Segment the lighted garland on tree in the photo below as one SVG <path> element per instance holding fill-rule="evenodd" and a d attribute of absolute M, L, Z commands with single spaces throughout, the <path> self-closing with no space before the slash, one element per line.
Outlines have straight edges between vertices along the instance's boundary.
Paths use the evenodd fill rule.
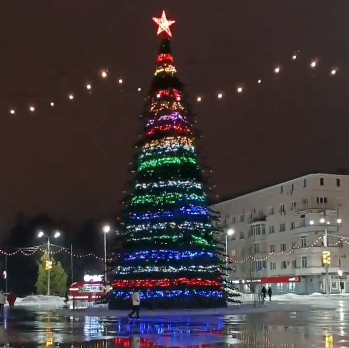
<path fill-rule="evenodd" d="M 196 132 L 193 126 L 195 119 L 186 102 L 182 84 L 178 78 L 171 53 L 170 37 L 171 33 L 169 27 L 175 21 L 167 21 L 164 11 L 162 17 L 153 19 L 159 26 L 158 34 L 167 33 L 161 43 L 154 78 L 146 100 L 142 116 L 143 126 L 143 134 L 136 146 L 138 150 L 132 165 L 133 180 L 131 184 L 131 194 L 124 199 L 125 208 L 123 213 L 124 241 L 122 251 L 116 261 L 111 276 L 113 280 L 113 289 L 109 297 L 109 307 L 113 309 L 131 305 L 129 299 L 134 288 L 140 291 L 142 305 L 147 304 L 159 307 L 221 307 L 227 305 L 220 269 L 220 243 L 216 241 L 217 230 L 212 225 L 213 215 L 209 209 L 205 183 L 196 148 Z"/>

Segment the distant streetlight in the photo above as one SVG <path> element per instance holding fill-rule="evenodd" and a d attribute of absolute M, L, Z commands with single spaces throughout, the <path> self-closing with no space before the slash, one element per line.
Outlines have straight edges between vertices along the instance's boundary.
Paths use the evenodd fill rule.
<path fill-rule="evenodd" d="M 107 281 L 107 241 L 106 237 L 109 232 L 111 228 L 109 224 L 105 224 L 102 228 L 102 229 L 104 236 L 104 278 L 105 284 Z"/>
<path fill-rule="evenodd" d="M 228 236 L 232 236 L 235 232 L 235 230 L 231 228 L 229 228 L 226 232 L 226 267 L 228 270 L 228 258 L 229 260 L 228 253 Z"/>
<path fill-rule="evenodd" d="M 47 262 L 48 262 L 46 266 L 45 264 L 45 267 L 47 271 L 47 296 L 50 296 L 50 275 L 52 264 L 50 260 L 51 251 L 51 247 L 50 238 L 43 230 L 40 230 L 38 233 L 38 238 L 41 238 L 45 236 L 47 238 L 47 242 L 46 249 L 48 259 Z M 61 233 L 57 230 L 55 231 L 54 232 L 53 237 L 56 238 L 60 237 Z"/>

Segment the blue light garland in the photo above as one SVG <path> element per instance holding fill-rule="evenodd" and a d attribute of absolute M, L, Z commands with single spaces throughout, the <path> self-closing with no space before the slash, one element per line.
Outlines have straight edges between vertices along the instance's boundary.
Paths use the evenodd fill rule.
<path fill-rule="evenodd" d="M 174 259 L 175 260 L 179 260 L 188 258 L 205 257 L 212 257 L 215 255 L 211 252 L 204 252 L 200 251 L 200 252 L 187 251 L 165 250 L 153 250 L 149 251 L 139 251 L 132 253 L 124 253 L 124 260 L 127 261 L 143 260 L 147 259 L 170 260 Z"/>

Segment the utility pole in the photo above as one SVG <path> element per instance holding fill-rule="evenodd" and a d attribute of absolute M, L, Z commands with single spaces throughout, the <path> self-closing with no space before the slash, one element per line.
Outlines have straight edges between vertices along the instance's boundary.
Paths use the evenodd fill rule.
<path fill-rule="evenodd" d="M 328 242 L 328 235 L 327 230 L 325 227 L 325 232 L 323 238 L 323 242 L 325 250 L 324 252 L 323 250 L 323 261 L 325 268 L 325 293 L 328 295 L 330 292 L 329 270 L 329 267 L 331 262 L 330 253 L 328 250 L 328 245 L 327 240 Z"/>
<path fill-rule="evenodd" d="M 71 281 L 73 284 L 74 280 L 74 276 L 73 261 L 73 244 L 71 244 L 71 251 L 70 249 L 71 261 L 70 259 L 71 263 Z"/>
<path fill-rule="evenodd" d="M 48 237 L 47 242 L 47 250 L 48 258 L 47 269 L 47 296 L 50 296 L 50 275 L 52 267 L 51 261 L 50 258 L 50 240 Z M 51 270 L 50 268 L 51 265 Z"/>

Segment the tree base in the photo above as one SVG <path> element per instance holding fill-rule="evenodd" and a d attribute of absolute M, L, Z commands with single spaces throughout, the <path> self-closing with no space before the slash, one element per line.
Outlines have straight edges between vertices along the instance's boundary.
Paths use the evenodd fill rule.
<path fill-rule="evenodd" d="M 216 308 L 223 308 L 227 306 L 226 295 L 222 292 L 217 296 L 209 296 L 187 295 L 181 295 L 174 298 L 168 297 L 149 298 L 145 298 L 145 296 L 141 296 L 141 307 L 152 310 L 157 309 L 189 309 Z M 110 295 L 108 299 L 108 308 L 111 310 L 130 309 L 132 306 L 132 302 L 130 296 L 118 296 L 121 294 L 125 294 L 114 290 Z"/>

